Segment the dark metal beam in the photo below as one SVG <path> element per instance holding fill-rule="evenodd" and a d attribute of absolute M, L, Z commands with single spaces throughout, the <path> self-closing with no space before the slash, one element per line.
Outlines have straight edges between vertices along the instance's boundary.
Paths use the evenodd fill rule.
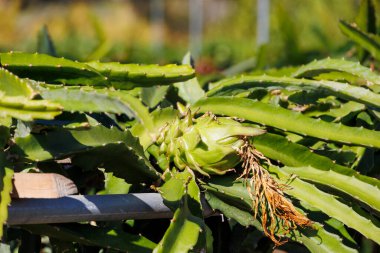
<path fill-rule="evenodd" d="M 157 193 L 142 193 L 138 194 L 102 195 L 76 195 L 53 199 L 13 199 L 9 210 L 8 225 L 35 224 L 94 221 L 122 220 L 133 219 L 151 219 L 168 218 L 172 217 L 172 212 L 164 205 L 162 197 Z M 212 211 L 205 201 L 202 203 L 205 210 L 205 216 L 212 216 Z"/>

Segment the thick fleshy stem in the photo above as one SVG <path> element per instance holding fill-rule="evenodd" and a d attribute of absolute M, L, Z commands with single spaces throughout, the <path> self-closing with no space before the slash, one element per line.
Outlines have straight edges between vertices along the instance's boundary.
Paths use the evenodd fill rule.
<path fill-rule="evenodd" d="M 282 235 L 276 235 L 276 233 L 287 234 L 299 227 L 311 226 L 312 222 L 305 216 L 296 210 L 292 203 L 284 196 L 283 190 L 288 186 L 279 184 L 271 177 L 268 171 L 261 166 L 261 161 L 270 162 L 264 155 L 257 150 L 246 140 L 245 144 L 238 150 L 238 154 L 242 157 L 243 162 L 242 166 L 244 170 L 239 178 L 244 178 L 246 181 L 248 191 L 252 200 L 252 207 L 254 211 L 254 217 L 256 218 L 259 211 L 261 215 L 261 221 L 264 233 L 266 235 L 278 246 L 288 241 L 282 238 Z M 279 229 L 283 230 L 280 233 Z"/>

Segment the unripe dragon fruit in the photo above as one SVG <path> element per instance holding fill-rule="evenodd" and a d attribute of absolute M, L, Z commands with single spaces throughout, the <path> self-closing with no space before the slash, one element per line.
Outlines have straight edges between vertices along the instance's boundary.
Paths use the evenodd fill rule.
<path fill-rule="evenodd" d="M 197 171 L 202 174 L 208 176 L 213 174 L 222 175 L 234 169 L 235 166 L 240 163 L 241 159 L 237 152 L 245 143 L 242 137 L 251 136 L 257 136 L 266 132 L 259 128 L 248 126 L 244 126 L 239 122 L 230 118 L 222 117 L 216 118 L 214 115 L 206 114 L 194 120 L 189 112 L 185 119 L 177 119 L 173 122 L 165 126 L 160 137 L 156 142 L 160 147 L 160 153 L 166 156 L 169 162 L 174 162 L 175 166 L 180 169 L 187 167 Z"/>
<path fill-rule="evenodd" d="M 312 225 L 311 221 L 297 210 L 293 205 L 284 195 L 283 191 L 287 186 L 278 184 L 261 164 L 265 163 L 270 166 L 270 161 L 250 144 L 249 138 L 265 133 L 263 129 L 244 125 L 240 122 L 231 118 L 223 117 L 217 117 L 211 113 L 207 113 L 195 119 L 189 110 L 182 118 L 177 118 L 163 127 L 154 145 L 156 151 L 155 155 L 161 168 L 169 171 L 173 166 L 181 170 L 188 168 L 208 177 L 222 175 L 232 171 L 240 174 L 239 178 L 244 178 L 247 190 L 252 200 L 252 211 L 255 218 L 259 216 L 265 234 L 272 239 L 277 246 L 287 241 L 282 235 L 277 235 L 276 232 L 280 226 L 286 234 L 297 228 Z"/>

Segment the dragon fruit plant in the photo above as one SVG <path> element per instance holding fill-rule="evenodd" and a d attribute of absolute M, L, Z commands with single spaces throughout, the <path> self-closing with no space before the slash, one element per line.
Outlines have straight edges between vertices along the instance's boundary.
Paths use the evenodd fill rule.
<path fill-rule="evenodd" d="M 239 245 L 248 244 L 254 234 L 257 241 L 266 236 L 270 245 L 277 246 L 292 244 L 307 248 L 310 252 L 356 252 L 361 244 L 352 236 L 355 232 L 379 245 L 380 231 L 377 221 L 380 200 L 379 181 L 375 176 L 380 145 L 379 120 L 380 94 L 379 96 L 380 75 L 366 67 L 350 61 L 335 59 L 316 61 L 300 67 L 283 77 L 275 75 L 247 75 L 225 78 L 201 88 L 191 67 L 185 64 L 163 66 L 92 62 L 78 62 L 46 55 L 13 52 L 0 54 L 1 132 L 1 222 L 6 223 L 7 207 L 10 203 L 11 181 L 13 171 L 57 172 L 71 178 L 83 194 L 102 189 L 109 193 L 121 193 L 110 186 L 116 184 L 127 192 L 158 191 L 174 214 L 158 241 L 138 225 L 140 221 L 113 224 L 27 225 L 18 228 L 36 235 L 48 235 L 55 250 L 75 250 L 79 247 L 94 246 L 122 251 L 145 252 L 218 252 L 218 238 L 203 211 L 208 204 L 217 215 L 224 215 L 231 227 L 244 231 L 245 236 L 232 235 Z M 14 240 L 12 227 L 2 231 L 5 242 Z M 88 179 L 96 177 L 107 178 L 106 186 Z M 340 77 L 349 76 L 345 81 L 335 79 L 339 70 Z M 62 167 L 62 159 L 70 161 Z M 93 182 L 91 188 L 83 182 Z M 146 226 L 156 221 L 144 221 Z M 68 236 L 75 232 L 79 237 Z"/>

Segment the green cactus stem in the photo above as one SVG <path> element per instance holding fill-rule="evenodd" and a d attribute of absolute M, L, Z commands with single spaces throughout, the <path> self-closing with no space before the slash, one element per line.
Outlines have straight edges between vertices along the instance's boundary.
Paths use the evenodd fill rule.
<path fill-rule="evenodd" d="M 251 89 L 257 87 L 263 87 L 275 89 L 280 88 L 298 90 L 304 90 L 308 89 L 325 91 L 332 95 L 342 99 L 355 101 L 373 107 L 380 108 L 380 95 L 368 89 L 361 87 L 359 87 L 345 83 L 322 80 L 314 80 L 285 77 L 277 77 L 264 75 L 260 76 L 247 75 L 245 76 L 236 77 L 225 79 L 215 84 L 214 83 L 214 88 L 207 92 L 206 96 L 218 96 L 228 94 L 228 92 L 238 89 Z"/>
<path fill-rule="evenodd" d="M 340 30 L 348 37 L 352 40 L 357 43 L 363 48 L 369 52 L 374 58 L 379 60 L 380 58 L 380 42 L 379 36 L 372 34 L 367 33 L 359 29 L 356 24 L 350 24 L 342 20 L 341 22 L 340 20 L 339 26 Z"/>
<path fill-rule="evenodd" d="M 83 63 L 81 63 L 67 59 L 54 57 L 48 55 L 35 53 L 35 54 L 16 52 L 12 52 L 8 53 L 0 53 L 0 63 L 2 67 L 19 76 L 20 77 L 30 78 L 37 81 L 42 81 L 50 83 L 58 83 L 70 85 L 99 85 L 104 86 L 107 81 L 107 78 L 103 76 L 94 69 Z"/>
<path fill-rule="evenodd" d="M 319 119 L 313 119 L 296 112 L 293 112 L 280 107 L 267 104 L 261 102 L 243 98 L 225 97 L 213 97 L 198 101 L 193 107 L 201 112 L 211 111 L 216 114 L 242 118 L 261 124 L 278 128 L 287 131 L 293 132 L 302 135 L 310 136 L 326 140 L 335 141 L 352 145 L 358 145 L 370 147 L 380 148 L 380 132 L 367 129 L 360 127 L 350 127 L 340 124 L 326 122 Z"/>

